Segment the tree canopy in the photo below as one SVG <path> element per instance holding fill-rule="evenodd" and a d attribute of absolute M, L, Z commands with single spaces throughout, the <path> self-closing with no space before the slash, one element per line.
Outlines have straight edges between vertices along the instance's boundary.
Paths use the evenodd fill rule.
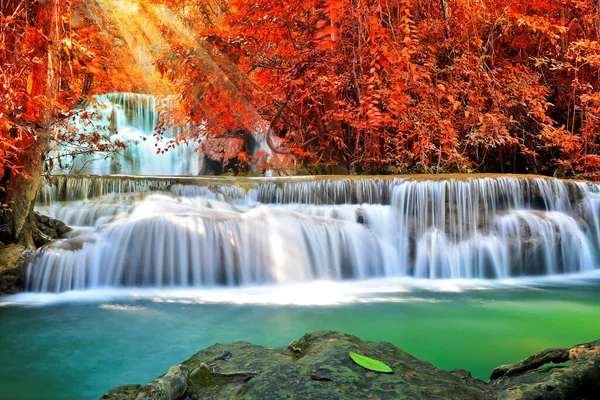
<path fill-rule="evenodd" d="M 218 135 L 223 122 L 244 109 L 220 95 L 219 86 L 205 83 L 211 79 L 199 63 L 198 48 L 209 49 L 213 59 L 222 65 L 233 64 L 238 68 L 222 67 L 219 72 L 226 73 L 281 140 L 281 146 L 307 163 L 341 165 L 350 170 L 367 172 L 438 171 L 473 171 L 540 172 L 549 174 L 599 176 L 598 140 L 600 101 L 600 2 L 524 0 L 519 2 L 444 0 L 366 0 L 285 1 L 233 0 L 225 4 L 209 1 L 189 1 L 177 12 L 197 30 L 197 48 L 186 48 L 175 44 L 158 62 L 159 70 L 175 83 L 189 105 L 210 103 L 214 106 L 197 113 L 191 105 L 188 113 L 204 120 L 209 112 L 218 118 L 207 128 Z M 163 4 L 174 8 L 176 3 L 164 0 Z"/>

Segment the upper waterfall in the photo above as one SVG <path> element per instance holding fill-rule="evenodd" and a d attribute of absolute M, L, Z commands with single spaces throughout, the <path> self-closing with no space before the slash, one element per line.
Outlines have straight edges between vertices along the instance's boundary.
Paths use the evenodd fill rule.
<path fill-rule="evenodd" d="M 432 279 L 465 278 L 505 278 L 528 275 L 545 275 L 583 272 L 597 267 L 600 232 L 598 215 L 600 199 L 596 185 L 542 178 L 482 177 L 464 179 L 354 178 L 311 178 L 271 179 L 260 178 L 110 177 L 61 176 L 55 178 L 40 192 L 38 210 L 78 227 L 73 238 L 54 244 L 38 252 L 29 269 L 28 288 L 35 291 L 62 291 L 76 289 L 129 286 L 160 287 L 192 287 L 204 285 L 239 285 L 298 282 L 316 279 L 364 279 L 374 277 L 407 276 Z"/>
<path fill-rule="evenodd" d="M 198 127 L 167 125 L 162 127 L 159 135 L 156 129 L 161 116 L 161 111 L 174 109 L 176 100 L 171 97 L 156 98 L 150 95 L 131 93 L 111 93 L 95 96 L 86 103 L 81 112 L 69 119 L 67 127 L 90 137 L 95 133 L 110 136 L 112 142 L 119 141 L 127 146 L 117 152 L 104 155 L 92 155 L 82 154 L 77 143 L 61 143 L 51 150 L 49 157 L 53 160 L 53 172 L 61 174 L 75 173 L 80 174 L 113 174 L 191 176 L 211 173 L 214 166 L 200 150 L 200 143 L 192 141 L 188 143 L 181 142 L 176 146 L 163 153 L 156 150 L 165 147 L 165 143 L 188 130 L 198 129 Z M 258 151 L 270 152 L 262 135 L 249 135 L 254 139 L 247 153 L 252 154 Z"/>

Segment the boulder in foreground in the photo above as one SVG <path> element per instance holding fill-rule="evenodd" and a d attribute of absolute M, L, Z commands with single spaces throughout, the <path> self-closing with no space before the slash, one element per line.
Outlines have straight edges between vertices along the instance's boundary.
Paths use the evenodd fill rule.
<path fill-rule="evenodd" d="M 467 371 L 457 370 L 448 372 L 416 358 L 389 343 L 364 341 L 354 336 L 332 331 L 320 331 L 304 336 L 286 347 L 270 348 L 245 342 L 236 342 L 230 345 L 216 344 L 201 351 L 180 365 L 172 368 L 164 375 L 146 385 L 125 385 L 112 390 L 102 396 L 101 400 L 124 400 L 261 399 L 461 399 L 596 399 L 600 390 L 600 340 L 571 348 L 546 350 L 517 363 L 496 368 L 488 383 L 472 377 Z M 384 362 L 392 368 L 393 373 L 387 374 L 370 371 L 354 363 L 349 356 L 349 352 L 355 352 Z M 570 360 L 570 366 L 546 367 L 549 362 L 562 363 Z"/>

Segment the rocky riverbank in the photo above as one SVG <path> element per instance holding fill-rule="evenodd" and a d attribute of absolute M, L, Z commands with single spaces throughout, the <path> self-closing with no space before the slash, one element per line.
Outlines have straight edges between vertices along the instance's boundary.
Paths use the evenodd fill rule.
<path fill-rule="evenodd" d="M 201 351 L 147 385 L 125 385 L 111 390 L 102 396 L 101 400 L 144 400 L 153 399 L 170 400 L 223 399 L 459 399 L 596 399 L 600 391 L 600 340 L 572 347 L 545 350 L 517 363 L 495 368 L 488 383 L 475 378 L 466 370 L 444 371 L 403 351 L 389 343 L 364 341 L 354 336 L 332 331 L 320 331 L 304 336 L 286 347 L 270 348 L 237 341 L 231 345 L 216 344 Z M 355 352 L 381 361 L 392 367 L 393 373 L 379 373 L 363 368 L 352 361 L 348 352 Z"/>
<path fill-rule="evenodd" d="M 0 295 L 13 294 L 24 290 L 26 284 L 27 262 L 26 258 L 31 249 L 27 249 L 23 246 L 18 244 L 4 244 L 0 243 Z M 38 213 L 34 213 L 34 221 L 33 238 L 36 246 L 41 247 L 59 239 L 65 238 L 72 229 L 62 222 L 53 218 Z"/>

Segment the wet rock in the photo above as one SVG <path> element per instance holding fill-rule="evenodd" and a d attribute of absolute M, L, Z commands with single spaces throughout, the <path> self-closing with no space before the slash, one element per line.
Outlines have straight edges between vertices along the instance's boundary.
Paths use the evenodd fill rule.
<path fill-rule="evenodd" d="M 183 363 L 191 371 L 186 394 L 193 399 L 360 399 L 374 398 L 387 399 L 409 398 L 414 399 L 492 399 L 485 390 L 465 384 L 461 378 L 418 359 L 388 343 L 364 341 L 354 336 L 332 331 L 321 331 L 311 334 L 307 334 L 287 347 L 269 348 L 245 342 L 237 342 L 230 345 L 217 344 L 199 352 Z M 354 363 L 348 355 L 351 350 L 385 362 L 395 371 L 391 374 L 382 374 L 367 370 Z M 234 355 L 228 361 L 214 360 L 228 350 Z M 112 397 L 103 397 L 107 400 Z"/>
<path fill-rule="evenodd" d="M 34 215 L 35 228 L 32 233 L 35 244 L 39 247 L 43 246 L 55 240 L 66 237 L 64 236 L 73 230 L 62 222 L 48 216 L 40 214 L 36 212 Z"/>
<path fill-rule="evenodd" d="M 565 362 L 569 360 L 569 349 L 565 348 L 555 348 L 542 351 L 531 356 L 526 359 L 513 364 L 505 365 L 495 368 L 490 377 L 491 380 L 497 379 L 503 377 L 508 377 L 517 376 L 523 373 L 537 368 L 551 362 L 557 364 Z"/>
<path fill-rule="evenodd" d="M 40 214 L 36 212 L 35 215 L 35 220 L 37 228 L 52 239 L 59 239 L 64 237 L 68 233 L 72 231 L 72 228 L 71 228 L 61 221 L 50 217 L 45 215 Z"/>
<path fill-rule="evenodd" d="M 561 348 L 544 350 L 516 363 L 499 367 L 493 371 L 490 380 L 490 385 L 496 393 L 496 399 L 532 400 L 537 399 L 551 400 L 570 399 L 597 399 L 600 392 L 600 340 L 593 342 L 568 348 Z M 568 361 L 570 365 L 544 367 L 549 363 L 563 363 Z"/>
<path fill-rule="evenodd" d="M 183 365 L 179 365 L 170 368 L 166 374 L 160 377 L 143 387 L 135 399 L 138 400 L 176 400 L 183 396 L 186 392 L 189 375 L 189 371 L 187 367 Z"/>
<path fill-rule="evenodd" d="M 358 208 L 357 210 L 356 208 L 356 222 L 360 224 L 365 224 L 365 217 L 364 212 L 362 208 Z"/>
<path fill-rule="evenodd" d="M 129 385 L 114 389 L 103 396 L 102 400 L 155 399 L 203 399 L 401 399 L 568 399 L 595 399 L 594 395 L 600 393 L 600 341 L 564 349 L 550 349 L 513 364 L 495 368 L 490 382 L 483 382 L 464 370 L 444 371 L 403 351 L 388 343 L 364 341 L 354 336 L 332 331 L 321 331 L 303 336 L 286 347 L 270 348 L 237 341 L 231 345 L 216 344 L 197 353 L 177 368 L 187 367 L 190 372 L 185 386 L 178 379 L 177 388 L 186 387 L 185 392 L 173 391 L 162 397 L 144 392 L 152 383 L 144 387 Z M 394 371 L 390 374 L 373 372 L 354 363 L 349 356 L 350 350 L 386 362 Z M 571 365 L 545 369 L 547 362 L 570 361 Z M 229 352 L 234 355 L 226 361 L 219 357 Z M 138 390 L 129 397 L 117 397 L 129 392 Z"/>
<path fill-rule="evenodd" d="M 23 290 L 26 283 L 26 263 L 24 259 L 25 251 L 26 250 L 23 246 L 15 245 L 8 245 L 0 247 L 0 294 L 12 294 Z"/>
<path fill-rule="evenodd" d="M 71 228 L 61 221 L 50 217 L 45 215 L 40 214 L 36 212 L 35 215 L 36 221 L 38 225 L 41 224 L 54 231 L 59 235 L 55 238 L 58 238 L 64 237 L 68 233 L 72 231 L 72 228 Z"/>
<path fill-rule="evenodd" d="M 388 343 L 365 342 L 353 336 L 331 331 L 323 331 L 306 335 L 288 347 L 271 349 L 242 342 L 234 343 L 232 352 L 236 355 L 227 364 L 220 362 L 220 372 L 209 376 L 213 379 L 207 379 L 206 373 L 199 378 L 192 375 L 189 391 L 193 398 L 203 399 L 240 398 L 250 399 L 285 398 L 319 399 L 334 398 L 354 399 L 377 398 L 432 398 L 443 396 L 449 399 L 479 399 L 484 394 L 462 385 L 460 379 L 413 357 Z M 349 356 L 351 350 L 383 361 L 394 368 L 395 374 L 379 374 L 365 369 L 353 363 Z M 224 345 L 215 345 L 197 354 L 184 363 L 191 368 L 198 364 L 205 364 L 226 349 Z M 246 374 L 255 374 L 248 380 L 239 379 Z M 447 396 L 448 392 L 456 394 Z"/>
<path fill-rule="evenodd" d="M 52 248 L 70 251 L 77 251 L 82 249 L 86 243 L 94 244 L 96 240 L 92 237 L 75 237 L 68 240 L 62 241 L 58 241 L 52 244 Z"/>
<path fill-rule="evenodd" d="M 99 400 L 178 400 L 186 398 L 187 383 L 189 378 L 189 371 L 184 365 L 179 365 L 170 368 L 168 372 L 160 377 L 144 386 L 139 384 L 132 384 L 120 386 L 105 393 Z"/>
<path fill-rule="evenodd" d="M 517 235 L 513 237 L 509 236 L 505 239 L 509 247 L 508 254 L 510 258 L 509 264 L 511 267 L 511 276 L 544 275 L 548 273 L 547 255 L 549 250 L 559 248 L 561 239 L 560 230 L 554 229 L 553 236 L 547 237 L 541 236 L 533 231 L 531 227 L 523 217 L 517 215 L 515 222 L 517 229 Z M 546 215 L 542 212 L 538 212 L 533 214 L 543 221 Z M 561 259 L 557 258 L 557 270 L 562 270 Z"/>
<path fill-rule="evenodd" d="M 225 351 L 224 353 L 214 359 L 216 360 L 220 360 L 227 361 L 232 357 L 232 353 L 228 351 Z"/>
<path fill-rule="evenodd" d="M 511 276 L 543 275 L 547 273 L 546 256 L 546 245 L 539 238 L 522 236 L 521 238 L 510 239 L 507 241 L 510 250 L 509 252 L 511 271 Z"/>
<path fill-rule="evenodd" d="M 587 234 L 589 232 L 590 228 L 587 222 L 582 218 L 578 218 L 577 221 L 580 228 L 583 232 Z"/>
<path fill-rule="evenodd" d="M 138 395 L 143 387 L 143 385 L 137 384 L 132 385 L 126 385 L 120 386 L 109 391 L 102 396 L 100 400 L 135 400 Z"/>

